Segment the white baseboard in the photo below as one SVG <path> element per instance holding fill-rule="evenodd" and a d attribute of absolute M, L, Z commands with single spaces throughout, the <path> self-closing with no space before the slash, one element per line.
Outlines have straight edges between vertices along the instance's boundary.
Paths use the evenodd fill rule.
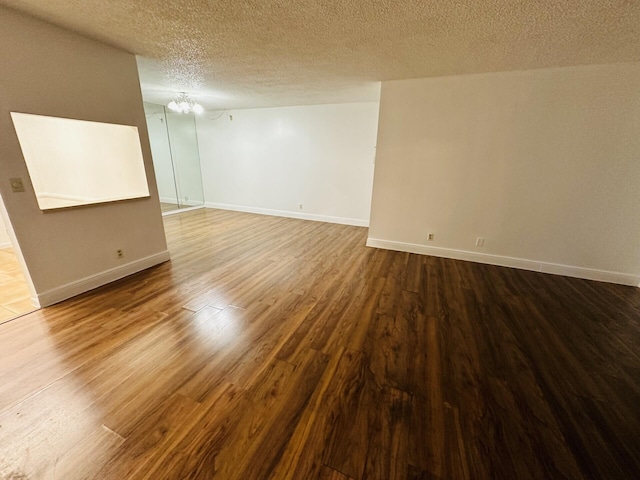
<path fill-rule="evenodd" d="M 592 280 L 638 287 L 640 283 L 640 276 L 637 275 L 572 266 L 504 256 L 438 247 L 434 247 L 418 244 L 399 242 L 372 238 L 368 238 L 366 245 L 371 247 L 441 257 L 487 264 L 521 269 Z"/>
<path fill-rule="evenodd" d="M 182 213 L 185 212 L 196 210 L 205 208 L 205 205 L 198 205 L 200 206 L 195 206 L 183 208 L 177 208 L 173 210 L 162 212 L 162 216 L 169 216 Z"/>
<path fill-rule="evenodd" d="M 339 224 L 365 227 L 369 227 L 369 220 L 364 220 L 351 218 L 330 216 L 316 214 L 302 213 L 290 211 L 286 211 L 244 206 L 215 203 L 206 201 L 205 206 L 211 208 L 236 211 L 266 215 L 292 218 Z"/>
<path fill-rule="evenodd" d="M 170 256 L 169 251 L 165 250 L 156 254 L 133 261 L 78 280 L 46 291 L 38 294 L 37 299 L 38 303 L 43 307 L 49 306 L 72 297 L 91 290 L 151 267 L 169 260 Z"/>
<path fill-rule="evenodd" d="M 202 201 L 194 200 L 181 200 L 179 204 L 177 200 L 175 197 L 159 197 L 159 202 L 164 203 L 176 205 L 183 204 L 181 205 L 196 206 L 203 206 L 203 202 Z"/>
<path fill-rule="evenodd" d="M 200 207 L 204 206 L 204 202 L 203 201 L 195 200 L 187 200 L 189 201 L 184 200 L 180 202 L 182 205 L 186 205 L 190 207 Z"/>

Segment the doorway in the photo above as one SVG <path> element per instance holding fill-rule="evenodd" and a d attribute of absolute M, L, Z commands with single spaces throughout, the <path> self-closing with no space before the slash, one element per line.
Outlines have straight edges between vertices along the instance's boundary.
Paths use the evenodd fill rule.
<path fill-rule="evenodd" d="M 9 321 L 38 309 L 34 304 L 30 283 L 26 276 L 26 269 L 16 242 L 10 222 L 0 195 L 0 324 Z"/>

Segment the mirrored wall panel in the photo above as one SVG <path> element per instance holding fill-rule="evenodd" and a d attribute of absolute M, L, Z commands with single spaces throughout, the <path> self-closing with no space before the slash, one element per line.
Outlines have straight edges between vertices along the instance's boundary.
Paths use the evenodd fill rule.
<path fill-rule="evenodd" d="M 169 111 L 160 105 L 144 103 L 154 166 L 162 210 L 166 213 L 180 209 L 204 205 L 204 198 L 195 120 L 195 116 L 191 113 L 183 114 Z"/>

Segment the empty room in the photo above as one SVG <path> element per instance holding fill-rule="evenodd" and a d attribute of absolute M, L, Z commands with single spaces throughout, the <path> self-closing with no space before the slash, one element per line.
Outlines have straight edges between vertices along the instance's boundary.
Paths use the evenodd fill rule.
<path fill-rule="evenodd" d="M 510 1 L 278 1 L 0 0 L 0 253 L 12 262 L 0 276 L 0 480 L 37 479 L 290 479 L 295 480 L 426 479 L 640 479 L 640 3 L 628 0 Z"/>

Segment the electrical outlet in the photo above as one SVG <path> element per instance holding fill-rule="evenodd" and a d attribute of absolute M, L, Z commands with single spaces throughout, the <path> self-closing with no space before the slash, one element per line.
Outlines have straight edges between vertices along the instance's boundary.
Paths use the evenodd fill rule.
<path fill-rule="evenodd" d="M 483 246 L 484 244 L 484 238 L 480 237 L 477 237 L 476 242 L 476 246 Z"/>
<path fill-rule="evenodd" d="M 117 251 L 116 249 L 116 254 L 118 259 L 124 258 L 124 251 L 122 249 L 118 249 Z"/>
<path fill-rule="evenodd" d="M 428 236 L 428 241 L 433 241 L 434 239 L 434 235 L 433 233 L 429 233 Z"/>
<path fill-rule="evenodd" d="M 303 208 L 303 204 L 299 204 L 299 209 L 302 210 Z"/>

